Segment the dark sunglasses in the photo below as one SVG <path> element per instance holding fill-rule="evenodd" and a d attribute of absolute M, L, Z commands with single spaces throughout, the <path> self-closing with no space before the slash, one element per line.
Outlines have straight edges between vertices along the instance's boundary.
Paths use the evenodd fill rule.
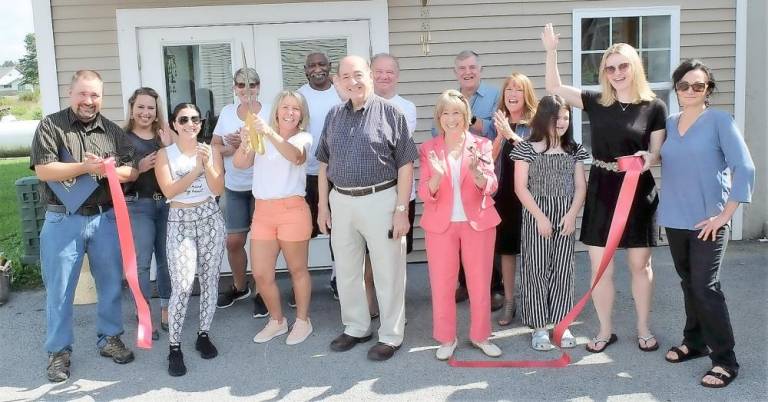
<path fill-rule="evenodd" d="M 681 92 L 686 92 L 690 88 L 692 88 L 694 92 L 704 92 L 707 87 L 707 83 L 698 82 L 691 84 L 685 81 L 680 81 L 675 84 L 675 89 Z"/>
<path fill-rule="evenodd" d="M 201 120 L 200 116 L 190 116 L 192 117 L 186 116 L 182 116 L 177 119 L 177 123 L 181 125 L 184 125 L 190 122 L 192 122 L 192 124 L 200 124 L 202 120 Z"/>
<path fill-rule="evenodd" d="M 236 81 L 235 86 L 240 89 L 244 89 L 246 86 L 246 84 L 242 82 L 237 82 Z M 248 84 L 248 86 L 250 89 L 254 89 L 258 87 L 260 83 L 256 83 L 252 82 Z"/>
<path fill-rule="evenodd" d="M 625 63 L 621 63 L 617 66 L 606 66 L 604 67 L 604 71 L 608 74 L 614 74 L 617 70 L 617 69 L 622 72 L 622 73 L 627 71 L 630 67 L 630 63 L 626 62 Z"/>

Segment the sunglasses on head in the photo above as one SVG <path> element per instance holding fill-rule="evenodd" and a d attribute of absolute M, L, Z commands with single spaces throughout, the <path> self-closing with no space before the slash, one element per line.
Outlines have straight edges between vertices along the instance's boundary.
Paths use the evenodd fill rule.
<path fill-rule="evenodd" d="M 629 68 L 631 63 L 625 62 L 621 63 L 616 66 L 606 66 L 604 67 L 604 71 L 608 74 L 614 74 L 617 70 L 621 72 L 626 72 Z"/>
<path fill-rule="evenodd" d="M 687 91 L 690 88 L 692 88 L 694 92 L 704 92 L 707 87 L 707 83 L 698 82 L 691 84 L 685 81 L 678 81 L 675 86 L 676 90 L 683 92 Z"/>
<path fill-rule="evenodd" d="M 201 120 L 200 116 L 182 116 L 177 119 L 177 123 L 181 125 L 184 125 L 190 122 L 193 124 L 200 124 L 202 120 Z"/>
<path fill-rule="evenodd" d="M 236 81 L 235 86 L 240 89 L 244 89 L 246 87 L 246 83 L 242 82 L 237 82 Z M 259 83 L 252 82 L 247 84 L 250 89 L 254 89 L 258 87 L 259 85 Z"/>

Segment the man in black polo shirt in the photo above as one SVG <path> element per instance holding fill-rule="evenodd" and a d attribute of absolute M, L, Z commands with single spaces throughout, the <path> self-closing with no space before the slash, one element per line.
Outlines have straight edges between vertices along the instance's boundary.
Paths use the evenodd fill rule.
<path fill-rule="evenodd" d="M 370 317 L 363 280 L 365 246 L 369 248 L 380 313 L 380 327 L 378 333 L 378 343 L 369 350 L 368 358 L 372 360 L 388 360 L 403 342 L 406 251 L 405 236 L 409 230 L 408 207 L 412 184 L 413 162 L 418 156 L 418 149 L 409 134 L 406 119 L 396 106 L 374 94 L 372 72 L 367 62 L 358 56 L 347 56 L 340 61 L 337 80 L 338 87 L 348 101 L 333 107 L 328 113 L 316 154 L 320 165 L 318 179 L 319 196 L 318 223 L 323 234 L 333 229 L 331 240 L 336 257 L 337 281 L 344 332 L 330 344 L 334 351 L 345 351 L 371 338 Z M 329 195 L 329 181 L 335 185 Z"/>
<path fill-rule="evenodd" d="M 95 281 L 98 298 L 96 327 L 100 354 L 120 364 L 131 362 L 135 357 L 119 338 L 123 331 L 121 304 L 122 264 L 114 212 L 102 162 L 104 158 L 114 157 L 120 182 L 135 180 L 138 174 L 133 157 L 133 149 L 121 128 L 100 114 L 103 86 L 103 82 L 97 71 L 81 70 L 74 74 L 69 91 L 70 107 L 47 116 L 41 121 L 35 133 L 31 150 L 30 165 L 41 181 L 41 196 L 48 204 L 45 221 L 40 236 L 42 274 L 46 290 L 47 334 L 45 347 L 49 354 L 47 376 L 51 382 L 60 382 L 69 378 L 70 355 L 74 341 L 73 320 L 73 298 L 84 254 L 88 253 L 92 274 Z M 86 199 L 82 202 L 72 201 L 79 196 Z"/>

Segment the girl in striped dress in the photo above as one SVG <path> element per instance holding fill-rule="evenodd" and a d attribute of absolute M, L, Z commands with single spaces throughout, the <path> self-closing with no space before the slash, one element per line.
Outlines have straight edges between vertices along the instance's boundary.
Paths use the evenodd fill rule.
<path fill-rule="evenodd" d="M 540 102 L 531 124 L 532 134 L 528 140 L 518 143 L 509 155 L 515 162 L 515 191 L 523 206 L 523 215 L 521 241 L 522 266 L 521 271 L 521 318 L 524 324 L 534 328 L 531 345 L 535 350 L 546 351 L 554 348 L 550 341 L 547 325 L 558 323 L 571 308 L 573 303 L 574 250 L 576 218 L 585 198 L 586 184 L 583 161 L 589 158 L 588 152 L 573 140 L 570 108 L 560 96 L 545 96 Z M 575 338 L 567 329 L 562 338 L 561 347 L 575 347 Z"/>

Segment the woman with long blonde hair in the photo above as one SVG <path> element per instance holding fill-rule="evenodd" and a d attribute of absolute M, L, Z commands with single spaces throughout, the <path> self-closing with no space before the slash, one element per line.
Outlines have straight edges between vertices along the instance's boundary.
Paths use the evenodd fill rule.
<path fill-rule="evenodd" d="M 649 322 L 653 288 L 653 272 L 651 266 L 651 247 L 657 244 L 658 228 L 654 222 L 658 198 L 655 181 L 649 169 L 650 165 L 659 161 L 659 153 L 665 134 L 666 105 L 654 95 L 648 84 L 640 57 L 633 47 L 624 43 L 613 44 L 603 54 L 599 71 L 600 92 L 585 90 L 562 84 L 557 67 L 557 52 L 558 38 L 551 25 L 547 23 L 542 34 L 542 42 L 546 52 L 546 88 L 549 93 L 561 96 L 572 106 L 583 110 L 589 115 L 592 160 L 582 221 L 580 240 L 588 246 L 593 279 L 599 267 L 624 174 L 618 171 L 616 158 L 628 155 L 643 156 L 644 165 L 625 230 L 618 247 L 625 248 L 632 281 L 631 287 L 636 309 L 638 346 L 643 351 L 658 350 L 658 343 L 650 329 Z M 601 352 L 618 339 L 612 332 L 612 314 L 615 292 L 613 280 L 614 264 L 611 260 L 601 281 L 594 290 L 592 297 L 600 324 L 599 332 L 586 346 L 587 350 L 594 353 Z"/>

